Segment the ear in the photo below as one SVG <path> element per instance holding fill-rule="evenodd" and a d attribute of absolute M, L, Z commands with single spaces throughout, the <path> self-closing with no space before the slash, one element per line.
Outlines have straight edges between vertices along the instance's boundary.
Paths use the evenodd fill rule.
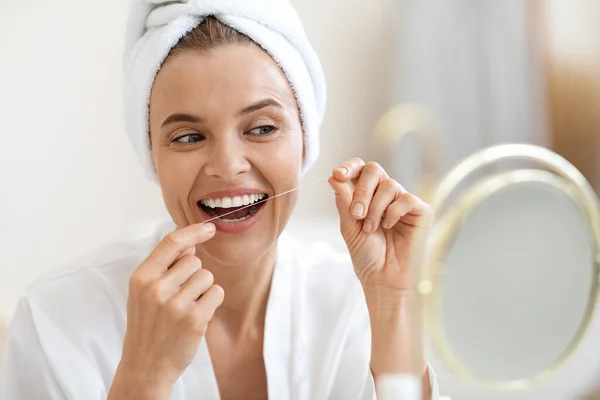
<path fill-rule="evenodd" d="M 306 161 L 306 135 L 303 130 L 302 140 L 303 138 L 302 145 L 302 164 L 303 166 Z"/>

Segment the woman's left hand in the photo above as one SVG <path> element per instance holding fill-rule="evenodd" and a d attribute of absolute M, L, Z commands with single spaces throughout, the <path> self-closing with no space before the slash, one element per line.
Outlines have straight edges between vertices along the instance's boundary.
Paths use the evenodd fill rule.
<path fill-rule="evenodd" d="M 365 290 L 381 290 L 404 291 L 411 288 L 412 277 L 411 271 L 423 262 L 430 230 L 433 220 L 433 212 L 429 205 L 407 191 L 397 182 L 390 178 L 379 164 L 372 162 L 366 164 L 363 160 L 356 158 L 343 163 L 332 172 L 329 182 L 336 193 L 336 204 L 340 217 L 340 229 L 349 251 L 355 271 Z"/>

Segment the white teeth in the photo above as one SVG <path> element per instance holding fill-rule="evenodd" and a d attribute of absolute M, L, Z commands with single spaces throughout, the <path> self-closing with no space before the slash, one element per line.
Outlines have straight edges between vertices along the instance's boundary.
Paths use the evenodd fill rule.
<path fill-rule="evenodd" d="M 207 207 L 214 208 L 228 208 L 246 206 L 257 202 L 265 198 L 267 194 L 252 194 L 248 195 L 231 197 L 225 197 L 217 199 L 207 199 L 201 200 L 201 204 Z"/>
<path fill-rule="evenodd" d="M 228 223 L 239 222 L 247 219 L 251 217 L 250 215 L 244 217 L 236 219 L 229 219 L 219 218 L 219 221 L 226 223 Z"/>

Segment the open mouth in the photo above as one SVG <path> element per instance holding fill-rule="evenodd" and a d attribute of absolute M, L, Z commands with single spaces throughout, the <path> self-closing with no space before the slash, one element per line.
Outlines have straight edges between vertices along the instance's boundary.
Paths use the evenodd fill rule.
<path fill-rule="evenodd" d="M 232 197 L 226 197 L 214 199 L 204 199 L 197 202 L 198 206 L 204 210 L 211 218 L 217 218 L 220 222 L 231 223 L 243 221 L 251 217 L 263 207 L 268 196 L 267 194 L 257 194 L 259 193 Z"/>

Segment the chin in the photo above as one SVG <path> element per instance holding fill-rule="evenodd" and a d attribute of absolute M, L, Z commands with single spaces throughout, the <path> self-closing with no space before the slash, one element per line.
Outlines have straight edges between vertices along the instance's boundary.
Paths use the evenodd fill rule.
<path fill-rule="evenodd" d="M 275 232 L 263 232 L 262 233 L 239 235 L 226 234 L 219 232 L 209 241 L 201 245 L 201 254 L 210 258 L 221 265 L 235 267 L 240 267 L 259 262 L 270 254 L 270 250 L 276 245 L 278 234 Z"/>

